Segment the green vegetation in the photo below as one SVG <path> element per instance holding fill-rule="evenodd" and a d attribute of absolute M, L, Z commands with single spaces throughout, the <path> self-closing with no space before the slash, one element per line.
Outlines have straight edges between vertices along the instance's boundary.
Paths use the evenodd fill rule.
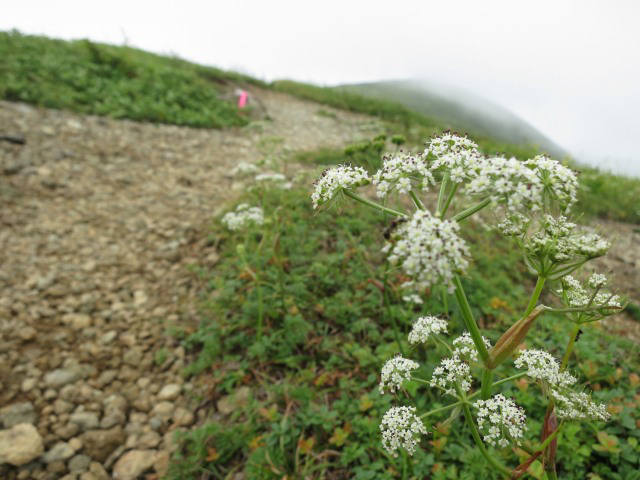
<path fill-rule="evenodd" d="M 20 34 L 0 32 L 0 98 L 31 103 L 44 107 L 74 110 L 78 112 L 144 121 L 199 127 L 224 127 L 247 124 L 247 120 L 239 114 L 234 104 L 219 99 L 219 88 L 230 82 L 257 83 L 248 77 L 196 65 L 177 59 L 152 54 L 129 47 L 119 47 L 95 43 L 85 40 L 70 42 Z"/>
<path fill-rule="evenodd" d="M 431 433 L 414 457 L 390 458 L 380 446 L 379 421 L 393 400 L 377 391 L 378 371 L 383 362 L 400 350 L 391 327 L 395 322 L 406 335 L 411 322 L 422 313 L 445 314 L 439 295 L 425 293 L 425 305 L 413 308 L 395 295 L 395 287 L 405 280 L 396 273 L 388 273 L 380 250 L 390 219 L 362 207 L 320 214 L 311 210 L 307 190 L 277 190 L 248 192 L 240 201 L 263 204 L 267 223 L 244 234 L 233 234 L 216 225 L 213 232 L 222 259 L 214 272 L 204 272 L 210 290 L 200 330 L 186 338 L 186 345 L 199 354 L 187 373 L 205 374 L 212 386 L 212 400 L 238 406 L 182 437 L 183 443 L 173 460 L 169 478 L 225 478 L 242 470 L 248 478 L 265 479 L 302 478 L 408 479 L 415 478 L 452 479 L 494 478 L 469 440 L 470 434 L 461 418 L 435 418 L 427 425 Z M 575 373 L 595 391 L 597 399 L 613 405 L 614 419 L 599 430 L 596 425 L 566 428 L 558 452 L 560 478 L 582 480 L 589 471 L 594 479 L 636 479 L 640 457 L 638 417 L 638 346 L 594 328 L 586 328 L 575 348 L 584 368 Z M 475 313 L 492 342 L 527 302 L 526 284 L 531 281 L 515 251 L 507 247 L 507 240 L 468 222 L 463 235 L 472 241 L 475 263 L 464 283 Z M 556 353 L 563 350 L 571 327 L 548 314 L 537 324 L 536 343 L 528 344 Z M 534 392 L 535 386 L 523 382 L 509 392 L 530 416 L 528 439 L 535 441 L 546 406 Z M 443 401 L 436 392 L 424 390 L 409 402 L 423 410 L 439 407 Z M 439 356 L 419 350 L 410 355 L 424 364 L 418 376 L 428 378 Z M 495 372 L 500 379 L 514 373 L 509 361 Z M 461 332 L 457 310 L 450 310 L 452 330 Z M 381 286 L 386 279 L 390 289 L 387 307 Z M 414 397 L 417 385 L 410 384 L 407 391 Z M 541 472 L 539 463 L 533 463 L 532 472 Z M 405 335 L 401 346 L 409 349 Z M 260 334 L 257 318 L 263 318 Z"/>

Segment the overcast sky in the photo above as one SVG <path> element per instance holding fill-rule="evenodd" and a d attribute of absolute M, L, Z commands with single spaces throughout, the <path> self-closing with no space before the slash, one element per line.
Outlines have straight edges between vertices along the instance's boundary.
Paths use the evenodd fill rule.
<path fill-rule="evenodd" d="M 0 21 L 0 30 L 17 29 L 25 33 L 38 33 L 61 38 L 85 38 L 117 44 L 127 44 L 160 53 L 172 53 L 200 63 L 238 70 L 265 79 L 290 78 L 324 85 L 404 78 L 421 78 L 460 87 L 498 103 L 522 117 L 575 156 L 609 168 L 640 175 L 640 156 L 637 145 L 640 139 L 640 1 L 628 0 L 590 1 L 538 0 L 534 2 L 506 1 L 413 1 L 285 0 L 165 1 L 50 1 L 21 0 L 5 4 Z"/>

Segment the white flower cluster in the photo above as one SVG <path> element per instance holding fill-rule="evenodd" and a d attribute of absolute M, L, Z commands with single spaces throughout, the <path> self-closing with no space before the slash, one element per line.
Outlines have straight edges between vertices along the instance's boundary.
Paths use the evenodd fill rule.
<path fill-rule="evenodd" d="M 561 392 L 557 389 L 552 389 L 551 394 L 556 404 L 556 414 L 558 418 L 569 420 L 594 420 L 607 421 L 610 417 L 605 405 L 594 402 L 588 394 L 583 392 L 572 392 L 574 391 Z"/>
<path fill-rule="evenodd" d="M 442 220 L 433 216 L 426 210 L 417 210 L 409 220 L 401 224 L 395 231 L 392 239 L 394 243 L 387 243 L 383 249 L 384 253 L 390 253 L 388 259 L 393 264 L 400 264 L 405 273 L 412 277 L 415 285 L 419 288 L 425 288 L 438 283 L 443 283 L 452 288 L 452 280 L 455 274 L 462 272 L 468 267 L 468 260 L 464 257 L 470 254 L 464 240 L 458 236 L 459 226 L 456 221 Z"/>
<path fill-rule="evenodd" d="M 311 196 L 314 208 L 326 203 L 333 199 L 335 195 L 342 191 L 342 189 L 350 189 L 368 184 L 370 181 L 368 174 L 362 167 L 355 167 L 348 165 L 340 165 L 324 171 L 321 178 L 316 182 L 314 191 Z"/>
<path fill-rule="evenodd" d="M 555 218 L 547 214 L 542 221 L 542 229 L 525 240 L 525 250 L 529 256 L 539 259 L 549 259 L 555 263 L 562 263 L 581 258 L 591 259 L 604 255 L 610 246 L 609 242 L 593 232 L 581 232 L 576 230 L 576 224 L 567 221 L 566 217 L 560 216 Z"/>
<path fill-rule="evenodd" d="M 527 375 L 533 378 L 541 380 L 552 386 L 559 387 L 566 387 L 575 384 L 577 379 L 565 371 L 560 371 L 560 366 L 554 357 L 546 351 L 533 349 L 528 349 L 520 352 L 514 363 L 517 368 L 527 368 Z"/>
<path fill-rule="evenodd" d="M 478 353 L 472 338 L 468 332 L 465 333 L 453 340 L 454 350 L 454 355 L 469 362 L 478 362 Z M 482 338 L 483 342 L 488 350 L 491 349 L 491 343 L 484 335 Z"/>
<path fill-rule="evenodd" d="M 231 175 L 236 176 L 234 175 L 255 173 L 259 171 L 258 166 L 252 163 L 241 161 L 230 171 Z"/>
<path fill-rule="evenodd" d="M 276 187 L 282 189 L 288 190 L 292 188 L 292 183 L 287 181 L 286 176 L 280 173 L 265 172 L 267 173 L 261 173 L 255 176 L 255 182 L 268 182 L 272 184 Z"/>
<path fill-rule="evenodd" d="M 522 162 L 515 158 L 489 157 L 481 160 L 478 165 L 478 175 L 468 183 L 465 189 L 465 193 L 472 196 L 489 197 L 494 204 L 504 205 L 507 211 L 511 213 L 524 210 L 535 212 L 543 207 L 543 198 L 544 186 L 537 173 Z"/>
<path fill-rule="evenodd" d="M 517 212 L 508 213 L 503 220 L 499 223 L 497 225 L 498 230 L 505 236 L 520 237 L 526 233 L 530 220 L 529 218 Z"/>
<path fill-rule="evenodd" d="M 450 133 L 446 133 L 438 137 L 431 139 L 424 151 L 425 160 L 432 160 L 431 169 L 433 171 L 443 170 L 448 172 L 453 183 L 460 183 L 474 176 L 476 171 L 476 167 L 481 160 L 481 156 L 476 143 L 466 137 L 461 137 L 455 134 Z"/>
<path fill-rule="evenodd" d="M 556 201 L 564 211 L 569 208 L 577 201 L 578 180 L 574 172 L 557 161 L 549 158 L 543 155 L 539 155 L 527 161 L 524 164 L 533 169 L 543 187 L 544 196 Z"/>
<path fill-rule="evenodd" d="M 569 274 L 562 278 L 561 284 L 561 288 L 556 292 L 565 306 L 571 308 L 578 309 L 578 311 L 569 312 L 567 315 L 574 323 L 583 323 L 596 321 L 619 312 L 622 308 L 622 302 L 619 296 L 603 290 L 602 287 L 606 285 L 607 281 L 606 276 L 597 273 L 593 273 L 586 283 L 586 286 Z"/>
<path fill-rule="evenodd" d="M 446 320 L 433 316 L 422 316 L 424 317 L 419 317 L 413 325 L 408 337 L 408 339 L 411 344 L 422 343 L 426 343 L 431 336 L 443 333 L 447 333 L 448 324 L 447 324 Z"/>
<path fill-rule="evenodd" d="M 471 387 L 472 380 L 471 375 L 470 366 L 462 360 L 455 353 L 452 357 L 443 359 L 438 367 L 434 369 L 430 382 L 430 386 L 443 389 L 448 394 L 456 396 L 456 386 L 459 386 L 462 391 L 467 392 Z"/>
<path fill-rule="evenodd" d="M 420 418 L 415 415 L 416 410 L 415 407 L 403 407 L 393 407 L 388 410 L 383 417 L 380 426 L 383 448 L 393 456 L 397 456 L 397 451 L 401 448 L 405 449 L 412 456 L 420 440 L 420 436 L 428 433 L 426 428 Z"/>
<path fill-rule="evenodd" d="M 478 410 L 477 416 L 479 429 L 483 434 L 483 440 L 493 446 L 507 447 L 511 440 L 519 444 L 526 428 L 526 416 L 523 409 L 516 405 L 514 401 L 505 397 L 501 394 L 498 394 L 487 400 L 478 400 L 473 404 Z"/>
<path fill-rule="evenodd" d="M 260 225 L 264 224 L 264 216 L 262 208 L 258 207 L 250 207 L 248 204 L 244 203 L 237 206 L 235 212 L 227 212 L 221 220 L 223 224 L 225 224 L 229 230 L 234 231 L 242 229 L 251 224 Z"/>
<path fill-rule="evenodd" d="M 430 184 L 435 183 L 427 163 L 421 155 L 416 155 L 404 153 L 400 153 L 393 156 L 384 156 L 382 168 L 375 173 L 372 178 L 372 182 L 377 188 L 377 196 L 384 199 L 391 191 L 396 190 L 400 193 L 406 194 L 413 188 L 414 184 L 420 189 L 424 191 L 428 190 Z"/>
<path fill-rule="evenodd" d="M 389 391 L 394 392 L 400 389 L 403 383 L 411 379 L 411 372 L 419 367 L 419 364 L 416 362 L 398 355 L 385 363 L 381 371 L 381 380 L 379 386 L 379 390 L 381 394 L 384 394 L 385 386 Z"/>

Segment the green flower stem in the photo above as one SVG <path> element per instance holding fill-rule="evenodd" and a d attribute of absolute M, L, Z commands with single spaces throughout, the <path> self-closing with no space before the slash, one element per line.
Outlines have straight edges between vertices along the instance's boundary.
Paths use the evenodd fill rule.
<path fill-rule="evenodd" d="M 454 221 L 460 222 L 465 219 L 471 216 L 484 208 L 490 204 L 491 200 L 487 198 L 479 203 L 468 208 L 458 213 L 452 217 Z"/>
<path fill-rule="evenodd" d="M 500 385 L 520 378 L 526 376 L 528 372 L 520 372 L 522 373 L 515 374 L 513 375 L 500 380 L 493 383 L 492 386 L 495 387 Z"/>
<path fill-rule="evenodd" d="M 417 195 L 412 189 L 410 192 L 409 190 L 409 195 L 413 201 L 415 205 L 418 210 L 424 210 L 424 205 Z"/>
<path fill-rule="evenodd" d="M 442 407 L 431 410 L 419 416 L 419 418 L 423 418 L 440 413 L 447 411 L 456 407 L 463 404 L 463 401 L 459 401 L 452 404 Z"/>
<path fill-rule="evenodd" d="M 378 210 L 395 216 L 402 217 L 406 217 L 406 214 L 401 212 L 384 206 L 371 201 L 362 197 L 347 189 L 343 189 L 343 193 L 347 196 L 365 205 Z"/>
<path fill-rule="evenodd" d="M 441 212 L 441 218 L 445 218 L 444 217 L 448 209 L 457 190 L 460 184 L 456 183 L 451 190 L 449 194 Z"/>
<path fill-rule="evenodd" d="M 538 276 L 536 283 L 535 288 L 531 296 L 530 300 L 523 317 L 527 317 L 533 310 L 536 306 L 539 299 L 547 277 L 542 276 Z"/>
<path fill-rule="evenodd" d="M 488 399 L 491 395 L 492 384 L 493 376 L 493 371 L 489 369 L 483 369 L 482 375 L 481 388 L 481 398 L 484 400 Z"/>
<path fill-rule="evenodd" d="M 572 330 L 561 364 L 561 370 L 564 370 L 567 366 L 570 356 L 573 350 L 575 344 L 576 338 L 580 329 L 580 324 L 575 324 Z"/>
<path fill-rule="evenodd" d="M 445 173 L 445 174 L 441 183 L 440 189 L 437 202 L 437 211 L 440 216 L 442 216 L 442 214 L 441 214 L 445 196 L 445 192 L 449 182 L 449 172 Z"/>
<path fill-rule="evenodd" d="M 483 341 L 481 333 L 474 319 L 459 276 L 455 274 L 454 278 L 455 292 L 455 296 L 460 309 L 461 310 L 463 322 L 465 327 L 470 334 L 482 362 L 486 365 L 489 360 L 489 354 Z"/>
<path fill-rule="evenodd" d="M 471 430 L 471 433 L 474 440 L 481 453 L 492 466 L 506 477 L 511 476 L 511 470 L 502 464 L 487 451 L 474 420 L 468 402 L 463 402 L 462 406 L 466 421 Z"/>
<path fill-rule="evenodd" d="M 389 286 L 387 282 L 387 275 L 385 271 L 385 275 L 383 279 L 383 289 L 384 287 L 383 295 L 385 308 L 387 315 L 391 319 L 394 336 L 395 340 L 398 345 L 399 350 L 402 356 L 405 356 L 405 352 L 400 338 L 398 326 L 396 321 L 395 316 L 391 310 L 389 299 Z"/>

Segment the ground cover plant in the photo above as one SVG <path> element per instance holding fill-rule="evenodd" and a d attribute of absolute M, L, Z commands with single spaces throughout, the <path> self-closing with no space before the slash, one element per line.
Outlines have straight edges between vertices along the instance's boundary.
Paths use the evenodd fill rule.
<path fill-rule="evenodd" d="M 246 193 L 239 206 L 221 218 L 214 234 L 224 258 L 214 273 L 202 271 L 211 288 L 201 329 L 184 340 L 199 356 L 188 373 L 205 375 L 210 381 L 211 397 L 202 400 L 218 404 L 219 413 L 200 428 L 182 437 L 182 446 L 173 460 L 170 478 L 227 478 L 239 470 L 251 478 L 502 478 L 486 460 L 480 447 L 473 445 L 470 426 L 445 414 L 428 424 L 429 433 L 411 457 L 401 451 L 385 451 L 378 425 L 396 400 L 379 392 L 380 370 L 393 355 L 403 354 L 421 362 L 415 373 L 425 379 L 440 365 L 439 355 L 411 344 L 409 334 L 416 318 L 435 315 L 448 319 L 448 332 L 454 337 L 464 332 L 461 319 L 468 313 L 458 308 L 453 295 L 435 289 L 419 290 L 423 303 L 411 303 L 412 297 L 400 288 L 408 279 L 406 273 L 389 270 L 381 247 L 393 233 L 393 214 L 373 210 L 345 208 L 315 215 L 308 200 L 308 188 L 294 182 L 292 189 L 259 186 Z M 634 478 L 638 464 L 637 373 L 637 347 L 629 341 L 604 334 L 595 324 L 587 324 L 574 347 L 576 356 L 583 359 L 576 374 L 595 391 L 593 399 L 608 404 L 614 420 L 607 423 L 592 422 L 585 428 L 566 423 L 558 435 L 558 474 L 560 478 Z M 509 248 L 509 240 L 476 221 L 461 224 L 461 236 L 467 239 L 473 261 L 461 280 L 474 316 L 492 345 L 528 304 L 527 292 L 534 287 L 518 252 Z M 496 368 L 496 380 L 519 375 L 515 382 L 501 385 L 502 392 L 527 411 L 529 432 L 541 431 L 547 406 L 540 398 L 535 381 L 524 375 L 509 361 Z M 536 321 L 536 335 L 523 341 L 530 350 L 543 348 L 557 356 L 567 345 L 567 325 L 557 312 L 546 312 Z M 402 384 L 407 406 L 415 406 L 418 411 L 447 408 L 450 401 L 433 389 L 424 390 L 420 380 L 411 380 Z M 534 434 L 527 436 L 521 445 L 495 451 L 496 461 L 517 458 L 515 465 L 526 462 L 541 442 Z M 539 456 L 528 465 L 527 476 L 546 478 Z M 463 207 L 454 199 L 451 208 Z"/>

